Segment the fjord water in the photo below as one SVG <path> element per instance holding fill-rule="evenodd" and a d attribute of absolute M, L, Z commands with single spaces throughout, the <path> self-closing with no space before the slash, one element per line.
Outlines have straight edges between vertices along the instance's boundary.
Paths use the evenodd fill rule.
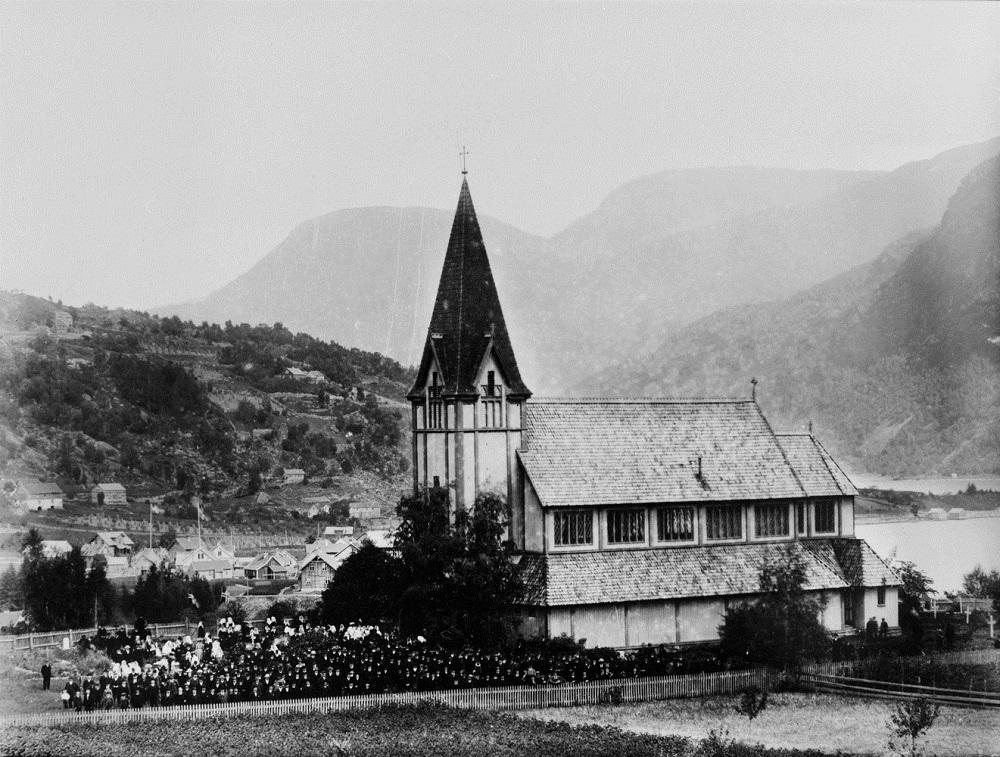
<path fill-rule="evenodd" d="M 939 592 L 960 590 L 963 576 L 979 564 L 986 570 L 1000 569 L 1000 513 L 972 513 L 962 520 L 928 520 L 857 524 L 856 534 L 864 539 L 883 557 L 910 561 L 934 580 L 934 586 Z M 925 477 L 909 479 L 895 479 L 867 474 L 850 474 L 856 486 L 902 491 L 912 491 L 938 495 L 964 492 L 971 483 L 978 489 L 1000 491 L 1000 476 L 988 475 L 957 477 Z"/>
<path fill-rule="evenodd" d="M 1000 569 L 1000 517 L 971 517 L 960 520 L 927 520 L 863 524 L 856 525 L 856 534 L 867 541 L 878 554 L 887 559 L 891 557 L 912 562 L 934 581 L 934 586 L 939 592 L 960 590 L 963 576 L 978 564 L 987 570 Z"/>

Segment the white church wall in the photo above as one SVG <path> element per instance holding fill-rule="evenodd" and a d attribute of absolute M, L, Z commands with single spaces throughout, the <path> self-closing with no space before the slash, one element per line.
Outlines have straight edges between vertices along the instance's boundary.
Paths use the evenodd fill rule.
<path fill-rule="evenodd" d="M 525 476 L 524 481 L 524 544 L 523 548 L 527 551 L 540 552 L 544 551 L 544 536 L 545 530 L 544 517 L 537 493 L 529 480 Z"/>
<path fill-rule="evenodd" d="M 463 450 L 462 454 L 463 458 L 462 474 L 464 486 L 464 495 L 466 502 L 466 506 L 470 507 L 474 502 L 477 490 L 476 471 L 476 441 L 474 432 L 462 432 L 462 438 Z"/>
<path fill-rule="evenodd" d="M 480 431 L 478 435 L 479 475 L 479 490 L 499 492 L 506 498 L 507 490 L 508 462 L 506 433 L 502 431 Z"/>
<path fill-rule="evenodd" d="M 826 599 L 826 603 L 820 614 L 820 621 L 825 628 L 830 631 L 839 631 L 844 627 L 843 612 L 843 604 L 840 598 L 839 592 L 832 593 L 822 592 L 816 594 L 822 599 Z"/>
<path fill-rule="evenodd" d="M 846 497 L 840 500 L 840 534 L 843 536 L 855 536 L 854 510 L 854 503 L 852 497 Z"/>
<path fill-rule="evenodd" d="M 448 481 L 446 469 L 446 435 L 442 433 L 431 433 L 425 435 L 427 447 L 427 471 L 426 480 L 427 486 L 432 486 L 436 475 L 441 485 L 447 485 Z"/>
<path fill-rule="evenodd" d="M 863 594 L 863 605 L 864 611 L 860 625 L 863 629 L 865 622 L 873 616 L 880 624 L 883 617 L 891 628 L 898 626 L 898 592 L 896 587 L 885 587 L 884 596 L 884 604 L 880 605 L 878 601 L 878 587 L 865 587 Z"/>
<path fill-rule="evenodd" d="M 631 603 L 627 607 L 627 646 L 639 646 L 645 644 L 655 644 L 674 643 L 676 639 L 676 603 L 672 601 L 658 601 L 654 602 Z"/>
<path fill-rule="evenodd" d="M 723 599 L 690 599 L 678 602 L 678 611 L 677 626 L 679 631 L 678 642 L 709 641 L 719 639 L 718 628 L 723 623 L 725 611 Z"/>

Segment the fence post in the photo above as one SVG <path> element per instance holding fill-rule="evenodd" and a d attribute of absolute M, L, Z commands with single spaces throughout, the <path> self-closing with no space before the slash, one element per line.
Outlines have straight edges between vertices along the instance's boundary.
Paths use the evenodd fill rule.
<path fill-rule="evenodd" d="M 28 647 L 29 651 L 33 649 L 33 633 L 29 631 L 28 638 Z"/>

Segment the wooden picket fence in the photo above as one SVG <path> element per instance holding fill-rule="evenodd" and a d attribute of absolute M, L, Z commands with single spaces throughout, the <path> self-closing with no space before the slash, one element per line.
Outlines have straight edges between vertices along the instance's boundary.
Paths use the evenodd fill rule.
<path fill-rule="evenodd" d="M 190 721 L 210 718 L 316 712 L 326 713 L 428 703 L 469 710 L 524 710 L 583 705 L 632 703 L 713 695 L 737 694 L 754 687 L 769 691 L 775 678 L 773 673 L 764 669 L 743 670 L 686 675 L 604 680 L 584 683 L 540 686 L 518 686 L 391 693 L 303 699 L 274 700 L 100 711 L 79 713 L 63 710 L 49 713 L 0 716 L 0 728 L 20 726 L 58 726 L 69 722 L 111 724 L 159 720 Z"/>
<path fill-rule="evenodd" d="M 96 627 L 48 632 L 40 632 L 0 637 L 0 653 L 11 652 L 22 652 L 38 649 L 62 647 L 67 639 L 69 646 L 74 646 L 84 635 L 91 638 L 98 632 Z M 197 623 L 188 622 L 165 624 L 149 624 L 149 628 L 154 637 L 164 637 L 169 638 L 191 634 L 197 627 Z M 264 620 L 247 621 L 252 625 L 263 626 Z M 217 629 L 209 628 L 213 633 Z M 115 627 L 108 627 L 112 632 Z"/>

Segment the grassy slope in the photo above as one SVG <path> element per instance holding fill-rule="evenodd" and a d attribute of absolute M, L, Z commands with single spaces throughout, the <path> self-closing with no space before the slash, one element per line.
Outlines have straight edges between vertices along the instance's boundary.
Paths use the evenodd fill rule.
<path fill-rule="evenodd" d="M 748 727 L 748 720 L 734 711 L 736 699 L 720 697 L 692 700 L 675 700 L 624 707 L 594 706 L 526 712 L 525 717 L 539 717 L 574 724 L 599 724 L 640 733 L 701 738 L 712 729 L 727 728 L 732 736 L 751 742 L 759 742 L 770 748 L 797 749 L 819 749 L 831 753 L 884 753 L 888 735 L 886 725 L 892 706 L 890 702 L 823 695 L 785 693 L 771 695 L 767 710 Z M 974 709 L 942 708 L 938 721 L 931 730 L 927 743 L 927 753 L 945 757 L 949 755 L 1000 755 L 1000 712 Z"/>

